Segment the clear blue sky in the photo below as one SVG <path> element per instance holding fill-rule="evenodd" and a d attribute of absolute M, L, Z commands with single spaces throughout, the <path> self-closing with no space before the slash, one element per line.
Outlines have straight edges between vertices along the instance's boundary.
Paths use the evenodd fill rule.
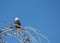
<path fill-rule="evenodd" d="M 5 26 L 10 23 L 12 23 L 13 25 L 14 19 L 15 17 L 19 17 L 21 21 L 22 26 L 27 26 L 28 25 L 33 27 L 36 28 L 41 31 L 41 33 L 45 34 L 49 39 L 51 43 L 60 43 L 60 0 L 21 0 L 23 1 L 19 0 L 0 0 L 0 28 L 1 26 L 0 30 L 1 29 L 5 28 L 2 26 Z M 9 39 L 8 41 L 11 43 L 11 42 Z M 16 41 L 12 41 L 12 43 L 14 42 Z M 4 23 L 5 20 L 6 23 Z M 8 39 L 8 38 L 7 37 L 7 39 Z"/>

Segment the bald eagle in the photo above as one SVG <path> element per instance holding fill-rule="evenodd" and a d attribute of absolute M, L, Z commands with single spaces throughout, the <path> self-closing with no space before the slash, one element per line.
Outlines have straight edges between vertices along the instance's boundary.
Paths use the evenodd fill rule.
<path fill-rule="evenodd" d="M 21 24 L 18 17 L 16 17 L 15 20 L 14 25 L 17 31 L 21 29 Z"/>

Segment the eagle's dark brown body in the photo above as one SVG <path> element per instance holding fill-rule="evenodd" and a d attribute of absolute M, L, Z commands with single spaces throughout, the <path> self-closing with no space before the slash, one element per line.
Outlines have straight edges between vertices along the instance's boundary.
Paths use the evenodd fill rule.
<path fill-rule="evenodd" d="M 21 24 L 19 20 L 16 20 L 14 23 L 16 28 L 20 28 Z"/>

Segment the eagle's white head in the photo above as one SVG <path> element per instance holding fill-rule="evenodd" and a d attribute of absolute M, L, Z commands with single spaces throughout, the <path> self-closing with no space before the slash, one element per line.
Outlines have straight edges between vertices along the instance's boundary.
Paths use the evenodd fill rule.
<path fill-rule="evenodd" d="M 20 19 L 17 17 L 16 16 L 15 21 Z"/>

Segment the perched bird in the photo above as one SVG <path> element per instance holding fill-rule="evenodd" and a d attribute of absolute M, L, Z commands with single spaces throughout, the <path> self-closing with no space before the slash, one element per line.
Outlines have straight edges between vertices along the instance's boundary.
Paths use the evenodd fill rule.
<path fill-rule="evenodd" d="M 14 25 L 17 31 L 19 31 L 21 28 L 21 24 L 18 17 L 16 17 L 15 20 Z"/>

